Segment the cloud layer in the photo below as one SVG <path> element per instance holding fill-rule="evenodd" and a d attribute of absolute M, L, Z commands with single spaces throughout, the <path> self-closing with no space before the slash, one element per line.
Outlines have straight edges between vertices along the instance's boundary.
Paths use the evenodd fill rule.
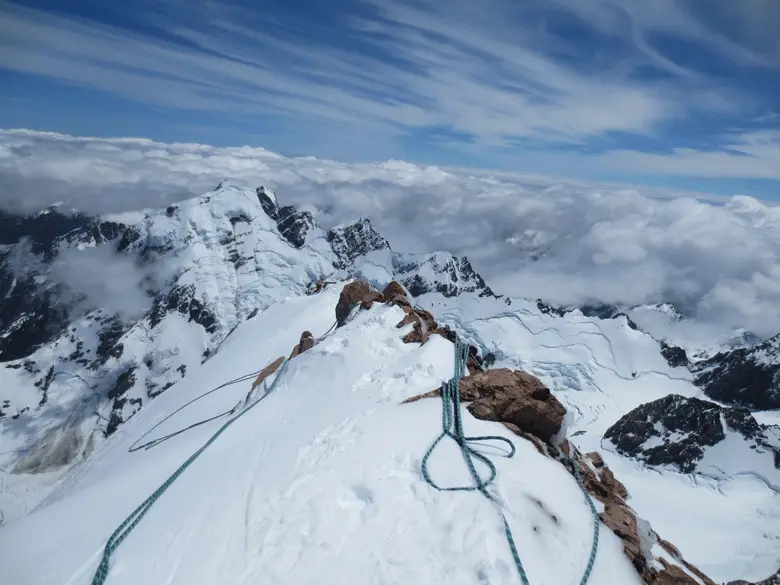
<path fill-rule="evenodd" d="M 262 149 L 213 147 L 195 144 L 167 144 L 135 139 L 94 139 L 25 132 L 0 132 L 0 207 L 30 211 L 57 202 L 97 214 L 161 207 L 183 198 L 209 191 L 224 178 L 244 180 L 253 186 L 263 184 L 276 189 L 282 202 L 308 207 L 325 228 L 361 217 L 368 217 L 398 251 L 423 252 L 442 250 L 468 256 L 494 289 L 502 293 L 566 303 L 598 299 L 609 302 L 634 303 L 673 302 L 687 314 L 723 330 L 742 326 L 764 337 L 780 333 L 780 208 L 743 196 L 725 199 L 697 197 L 678 193 L 558 180 L 540 177 L 427 167 L 397 161 L 375 164 L 347 164 L 310 157 L 288 158 Z"/>

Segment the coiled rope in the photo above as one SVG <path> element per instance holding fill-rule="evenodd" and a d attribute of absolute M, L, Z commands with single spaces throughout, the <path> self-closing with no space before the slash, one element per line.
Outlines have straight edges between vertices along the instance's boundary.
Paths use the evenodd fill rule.
<path fill-rule="evenodd" d="M 465 374 L 468 346 L 456 341 L 455 348 L 455 364 L 452 378 L 442 383 L 441 395 L 442 399 L 442 432 L 425 454 L 421 464 L 422 474 L 426 482 L 438 491 L 478 491 L 489 500 L 500 505 L 494 496 L 487 491 L 487 487 L 495 480 L 497 473 L 495 465 L 488 457 L 478 452 L 468 444 L 472 442 L 492 440 L 506 443 L 511 447 L 507 458 L 513 457 L 516 451 L 514 444 L 508 439 L 498 436 L 466 437 L 463 430 L 461 415 L 459 380 Z M 475 485 L 454 487 L 441 487 L 434 482 L 428 470 L 428 460 L 437 446 L 446 437 L 450 437 L 459 445 Z M 586 585 L 590 577 L 597 553 L 600 521 L 593 501 L 585 488 L 576 463 L 570 458 L 576 480 L 588 503 L 592 514 L 594 526 L 591 550 L 587 565 L 578 585 Z M 526 572 L 517 549 L 506 515 L 502 511 L 502 517 L 506 536 L 522 585 L 530 585 Z M 474 464 L 474 458 L 478 459 L 489 468 L 490 477 L 484 481 L 479 475 Z"/>

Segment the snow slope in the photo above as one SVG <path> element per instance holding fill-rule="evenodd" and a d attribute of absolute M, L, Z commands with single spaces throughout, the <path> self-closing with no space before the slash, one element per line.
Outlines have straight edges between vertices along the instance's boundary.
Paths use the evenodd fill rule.
<path fill-rule="evenodd" d="M 435 314 L 438 322 L 451 327 L 467 340 L 495 358 L 493 367 L 507 367 L 531 372 L 546 384 L 567 408 L 567 436 L 582 452 L 597 451 L 630 493 L 629 504 L 664 537 L 680 549 L 688 560 L 715 580 L 762 579 L 775 572 L 780 562 L 780 492 L 776 491 L 777 471 L 767 469 L 767 457 L 741 458 L 738 466 L 728 466 L 744 475 L 719 474 L 714 478 L 658 470 L 618 454 L 602 436 L 613 423 L 639 406 L 671 394 L 710 400 L 693 382 L 693 376 L 685 367 L 670 368 L 652 337 L 630 327 L 625 318 L 603 320 L 583 316 L 578 311 L 558 315 L 540 310 L 536 303 L 521 299 L 498 299 L 461 296 L 456 299 L 445 299 L 437 295 L 423 295 L 415 301 Z M 728 436 L 729 441 L 710 447 L 701 468 L 723 464 L 732 458 L 735 437 Z M 777 422 L 778 418 L 767 413 L 760 418 L 762 422 Z"/>
<path fill-rule="evenodd" d="M 404 314 L 399 308 L 376 305 L 289 363 L 273 394 L 227 430 L 161 498 L 114 555 L 107 583 L 206 583 L 257 584 L 392 583 L 513 584 L 518 582 L 497 509 L 476 493 L 438 493 L 422 481 L 419 470 L 420 458 L 441 429 L 440 400 L 427 400 L 401 406 L 402 399 L 430 390 L 452 374 L 453 344 L 436 335 L 425 346 L 401 343 L 407 329 L 394 327 Z M 126 452 L 141 434 L 198 393 L 287 354 L 304 328 L 319 336 L 331 326 L 340 286 L 318 295 L 293 299 L 273 306 L 239 327 L 215 357 L 133 417 L 31 514 L 0 531 L 0 562 L 9 583 L 82 585 L 90 582 L 106 539 L 121 521 L 218 428 L 219 420 L 196 428 L 146 451 Z M 531 581 L 540 585 L 578 582 L 590 548 L 591 516 L 576 482 L 560 464 L 540 455 L 532 445 L 496 425 L 465 416 L 467 433 L 498 433 L 514 440 L 519 452 L 513 460 L 495 456 L 499 477 L 496 486 Z M 604 528 L 591 582 L 601 585 L 640 585 L 615 535 Z M 226 388 L 176 415 L 154 432 L 163 435 L 230 407 L 245 396 L 248 383 Z M 468 482 L 468 473 L 458 449 L 446 444 L 432 462 L 432 471 L 443 484 Z"/>
<path fill-rule="evenodd" d="M 6 524 L 28 512 L 46 492 L 60 471 L 87 453 L 155 398 L 196 369 L 247 317 L 284 299 L 306 294 L 317 281 L 354 272 L 375 249 L 387 252 L 388 272 L 415 286 L 417 291 L 438 290 L 455 295 L 461 290 L 486 290 L 486 285 L 465 260 L 444 253 L 409 256 L 393 252 L 366 219 L 325 231 L 306 212 L 279 206 L 279 199 L 268 188 L 253 189 L 239 182 L 225 180 L 213 191 L 168 207 L 101 218 L 78 215 L 72 217 L 53 211 L 22 218 L 0 213 L 0 222 L 15 227 L 4 234 L 10 243 L 0 247 L 0 359 L 0 453 L 0 514 Z M 74 313 L 59 278 L 100 308 Z M 118 308 L 138 299 L 150 307 L 137 315 L 117 314 Z M 113 283 L 107 294 L 91 298 L 107 281 Z M 98 281 L 88 284 L 70 275 L 76 268 L 77 274 Z M 18 279 L 16 263 L 29 269 Z M 23 469 L 36 474 L 22 477 L 12 472 Z M 36 243 L 28 250 L 22 239 L 26 236 Z M 100 267 L 83 270 L 84 264 Z"/>
<path fill-rule="evenodd" d="M 539 377 L 567 407 L 566 433 L 583 452 L 598 451 L 630 493 L 629 504 L 694 564 L 716 580 L 765 578 L 780 566 L 780 495 L 757 474 L 705 477 L 655 469 L 615 453 L 602 437 L 614 422 L 641 405 L 672 394 L 709 401 L 687 367 L 671 367 L 655 339 L 635 328 L 624 315 L 604 320 L 575 310 L 559 315 L 532 301 L 496 297 L 465 260 L 446 254 L 398 255 L 365 219 L 324 232 L 305 213 L 279 206 L 273 193 L 224 182 L 216 191 L 165 210 L 112 219 L 116 237 L 110 242 L 171 278 L 156 294 L 152 310 L 129 326 L 100 310 L 67 324 L 67 332 L 0 370 L 0 398 L 14 402 L 0 428 L 0 507 L 7 516 L 0 534 L 0 565 L 14 583 L 88 583 L 105 540 L 123 518 L 218 427 L 219 421 L 196 428 L 147 451 L 127 453 L 128 446 L 160 420 L 200 392 L 287 355 L 305 328 L 320 336 L 332 325 L 339 285 L 308 297 L 315 280 L 357 274 L 381 289 L 392 277 L 401 281 L 418 303 L 477 347 L 493 366 L 522 369 Z M 419 477 L 418 461 L 440 429 L 440 404 L 434 399 L 398 407 L 401 399 L 430 390 L 451 374 L 452 344 L 436 336 L 422 348 L 399 342 L 407 330 L 396 330 L 400 309 L 375 306 L 292 362 L 275 394 L 234 425 L 182 477 L 125 542 L 111 567 L 119 582 L 217 582 L 244 583 L 401 582 L 517 582 L 496 511 L 476 496 L 432 493 Z M 533 584 L 578 582 L 590 534 L 587 507 L 570 475 L 503 429 L 467 416 L 467 432 L 510 435 L 521 450 L 515 460 L 498 459 L 501 493 Z M 226 388 L 171 418 L 149 437 L 160 436 L 230 408 L 247 394 L 248 384 Z M 625 555 L 612 555 L 609 535 L 602 545 L 609 560 L 591 584 L 634 583 L 634 572 L 624 573 Z M 434 465 L 434 473 L 459 484 L 468 478 L 461 457 L 453 448 Z M 41 471 L 63 458 L 68 462 L 55 473 L 8 474 L 21 460 Z M 733 446 L 724 442 L 705 464 L 722 462 Z M 743 460 L 738 472 L 757 472 L 753 460 Z M 556 525 L 529 495 L 564 522 Z M 761 422 L 778 422 L 774 412 L 764 412 Z"/>

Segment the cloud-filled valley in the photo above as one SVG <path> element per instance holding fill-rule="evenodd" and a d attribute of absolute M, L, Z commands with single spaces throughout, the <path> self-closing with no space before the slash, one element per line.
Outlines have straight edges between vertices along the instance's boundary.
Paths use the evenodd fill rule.
<path fill-rule="evenodd" d="M 53 203 L 95 214 L 110 214 L 154 208 L 209 191 L 225 178 L 274 188 L 283 202 L 310 210 L 325 229 L 359 217 L 367 217 L 398 251 L 421 252 L 440 250 L 467 256 L 496 292 L 562 303 L 597 301 L 631 304 L 670 302 L 716 336 L 741 327 L 767 338 L 780 330 L 780 208 L 746 196 L 718 199 L 681 193 L 526 176 L 422 166 L 396 161 L 373 164 L 347 164 L 310 157 L 289 158 L 258 148 L 220 148 L 196 144 L 165 144 L 147 140 L 78 138 L 56 134 L 4 131 L 0 136 L 0 207 L 14 211 L 33 212 Z"/>

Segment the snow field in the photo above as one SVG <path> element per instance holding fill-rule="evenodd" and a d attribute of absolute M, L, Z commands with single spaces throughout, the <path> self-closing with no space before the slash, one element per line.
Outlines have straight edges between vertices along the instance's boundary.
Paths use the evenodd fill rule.
<path fill-rule="evenodd" d="M 451 375 L 453 345 L 437 335 L 424 347 L 400 341 L 407 330 L 394 328 L 404 315 L 399 308 L 376 305 L 291 362 L 273 394 L 228 429 L 161 498 L 114 555 L 107 583 L 212 583 L 259 584 L 392 583 L 515 584 L 517 577 L 496 507 L 477 493 L 439 493 L 423 482 L 419 460 L 441 430 L 441 401 L 433 399 L 400 406 L 402 399 L 429 390 Z M 330 327 L 340 286 L 318 295 L 296 299 L 273 306 L 236 330 L 216 356 L 146 407 L 115 434 L 85 464 L 79 465 L 35 512 L 0 531 L 0 562 L 11 583 L 83 585 L 90 582 L 106 539 L 122 520 L 220 426 L 220 420 L 198 427 L 146 451 L 127 453 L 127 448 L 147 429 L 196 395 L 228 379 L 258 369 L 290 350 L 304 328 L 319 336 Z M 499 450 L 485 447 L 498 465 L 497 489 L 533 585 L 578 584 L 589 550 L 592 525 L 589 510 L 575 481 L 561 465 L 538 454 L 534 447 L 497 425 L 463 415 L 468 434 L 500 434 L 512 439 L 519 450 L 514 459 L 501 458 Z M 600 585 L 639 584 L 617 538 L 602 526 L 600 547 L 591 582 Z M 154 432 L 158 437 L 227 409 L 244 397 L 251 381 L 214 394 L 172 417 Z M 457 447 L 445 443 L 431 459 L 431 471 L 442 484 L 468 483 L 468 472 Z"/>

